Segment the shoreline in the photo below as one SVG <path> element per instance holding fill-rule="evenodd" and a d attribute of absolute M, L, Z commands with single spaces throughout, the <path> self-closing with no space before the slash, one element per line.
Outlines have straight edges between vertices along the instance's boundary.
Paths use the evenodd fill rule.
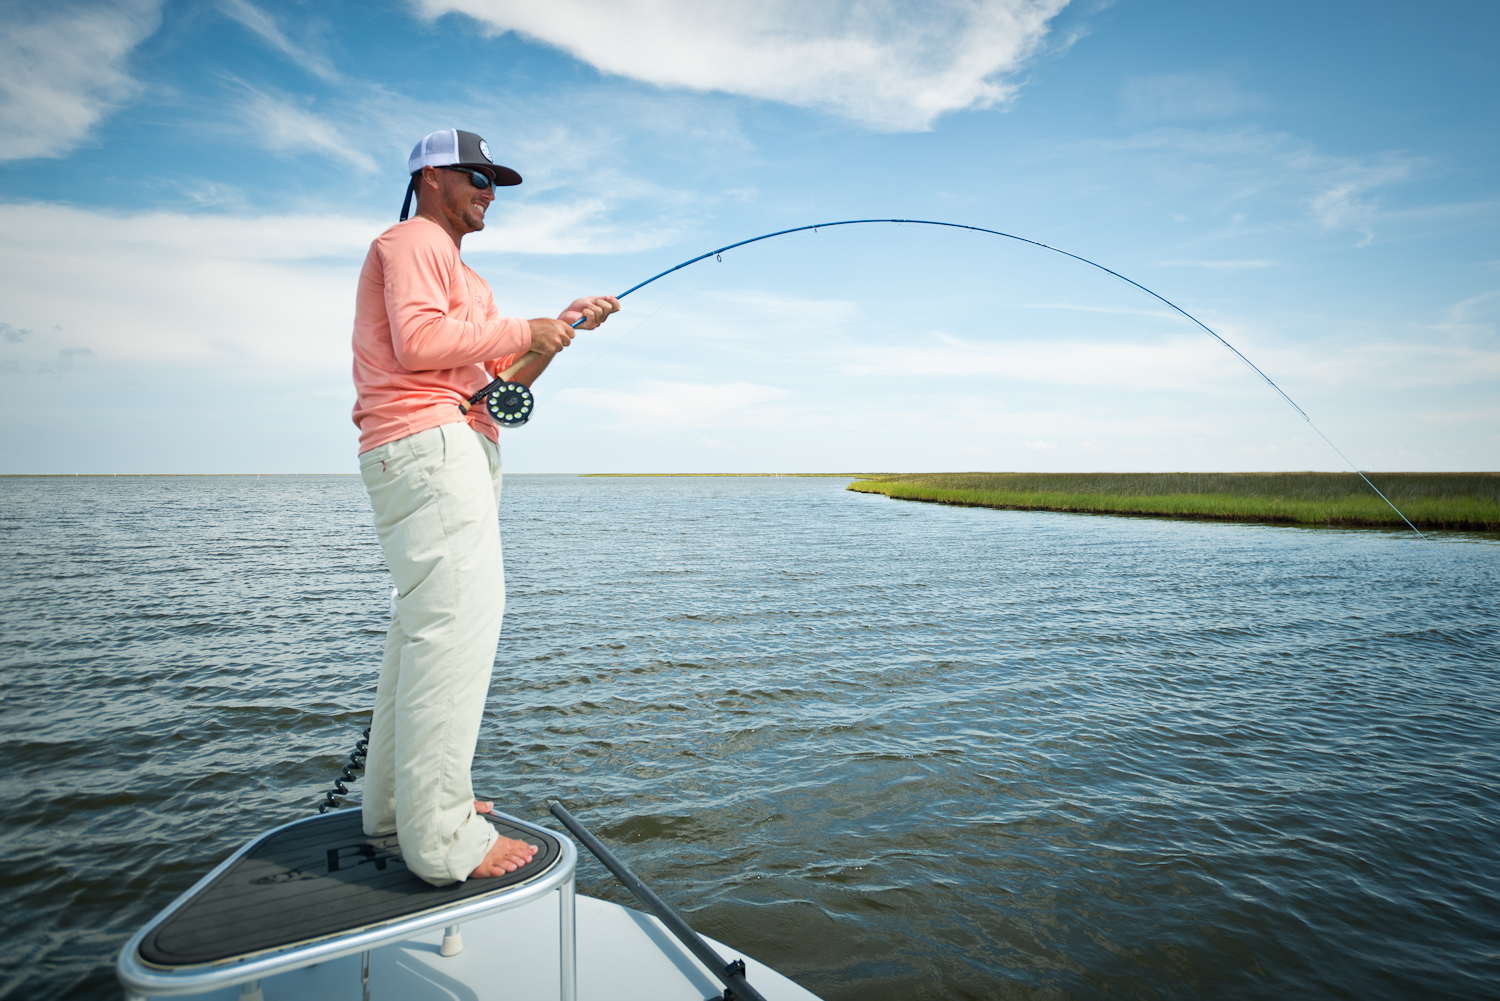
<path fill-rule="evenodd" d="M 1269 523 L 1321 527 L 1409 528 L 1355 473 L 1102 474 L 947 473 L 868 477 L 853 481 L 846 489 L 901 500 L 958 506 L 1193 520 Z M 1500 532 L 1500 473 L 1370 473 L 1370 478 L 1419 529 Z"/>

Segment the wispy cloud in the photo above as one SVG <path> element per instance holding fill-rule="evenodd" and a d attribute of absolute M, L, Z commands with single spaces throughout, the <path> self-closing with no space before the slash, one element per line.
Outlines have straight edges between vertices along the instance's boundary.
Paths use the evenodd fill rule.
<path fill-rule="evenodd" d="M 1271 260 L 1171 260 L 1159 262 L 1161 267 L 1199 267 L 1220 272 L 1234 272 L 1258 269 L 1275 266 L 1278 262 Z"/>
<path fill-rule="evenodd" d="M 1361 246 L 1367 245 L 1376 238 L 1373 227 L 1379 205 L 1370 195 L 1375 190 L 1405 180 L 1412 175 L 1413 162 L 1408 158 L 1388 155 L 1381 162 L 1344 164 L 1334 172 L 1339 176 L 1311 198 L 1310 204 L 1313 214 L 1325 230 L 1354 229 L 1362 234 Z"/>
<path fill-rule="evenodd" d="M 1286 134 L 1249 128 L 1223 131 L 1172 126 L 1156 128 L 1121 139 L 1086 144 L 1117 154 L 1111 169 L 1120 171 L 1119 154 L 1139 154 L 1155 182 L 1183 191 L 1211 192 L 1236 229 L 1246 225 L 1245 208 L 1253 206 L 1260 226 L 1270 212 L 1291 209 L 1301 216 L 1302 223 L 1327 232 L 1352 231 L 1361 234 L 1361 246 L 1375 239 L 1375 226 L 1412 210 L 1388 211 L 1381 205 L 1381 193 L 1432 170 L 1431 160 L 1398 150 L 1363 156 L 1342 156 L 1326 153 L 1311 143 Z"/>
<path fill-rule="evenodd" d="M 1137 391 L 1187 388 L 1220 391 L 1242 382 L 1240 366 L 1220 346 L 1206 338 L 1176 337 L 1145 343 L 1113 343 L 1050 341 L 976 342 L 940 334 L 935 345 L 916 352 L 906 348 L 865 347 L 848 350 L 840 370 L 851 377 L 891 372 L 922 378 L 974 378 L 1049 385 L 1105 387 Z"/>
<path fill-rule="evenodd" d="M 1163 74 L 1128 77 L 1121 87 L 1120 98 L 1123 117 L 1129 121 L 1145 123 L 1190 120 L 1217 119 L 1267 111 L 1271 104 L 1265 96 L 1241 88 L 1222 76 L 1210 74 Z"/>
<path fill-rule="evenodd" d="M 1500 307 L 1500 290 L 1492 290 L 1467 298 L 1456 303 L 1448 309 L 1448 317 L 1453 322 L 1468 322 L 1478 315 L 1496 312 Z"/>
<path fill-rule="evenodd" d="M 242 85 L 245 95 L 239 106 L 243 120 L 263 147 L 278 152 L 320 156 L 347 164 L 361 170 L 374 171 L 376 162 L 330 120 L 313 112 L 292 98 Z"/>
<path fill-rule="evenodd" d="M 559 48 L 603 71 L 662 86 L 719 91 L 831 111 L 884 131 L 925 130 L 944 112 L 999 105 L 1012 97 L 1017 86 L 1007 79 L 1044 45 L 1051 21 L 1068 0 L 968 0 L 961 2 L 890 0 L 728 0 L 708 4 L 691 0 L 556 0 L 543 4 L 506 0 L 415 0 L 415 7 L 429 18 L 456 12 L 472 17 L 496 32 L 515 31 Z"/>
<path fill-rule="evenodd" d="M 1304 348 L 1293 346 L 1263 350 L 1259 359 L 1275 371 L 1293 373 L 1304 384 L 1330 388 L 1355 386 L 1365 390 L 1397 391 L 1436 390 L 1458 393 L 1468 388 L 1500 382 L 1500 350 L 1458 344 L 1408 341 L 1380 341 L 1356 346 Z M 1433 325 L 1433 332 L 1454 333 L 1440 325 Z"/>
<path fill-rule="evenodd" d="M 341 77 L 326 57 L 294 42 L 289 38 L 274 16 L 246 0 L 220 0 L 220 7 L 226 15 L 243 25 L 304 70 L 330 82 L 337 82 Z"/>
<path fill-rule="evenodd" d="M 622 422 L 684 423 L 688 426 L 700 426 L 706 421 L 734 412 L 773 403 L 785 399 L 789 394 L 785 389 L 741 381 L 726 383 L 696 383 L 644 380 L 627 389 L 570 388 L 558 393 L 559 397 L 569 402 L 609 410 Z"/>
<path fill-rule="evenodd" d="M 558 108 L 545 102 L 467 103 L 469 92 L 408 95 L 376 83 L 350 78 L 320 91 L 315 99 L 225 74 L 221 76 L 231 121 L 213 126 L 287 158 L 323 160 L 390 179 L 387 200 L 393 221 L 404 188 L 406 158 L 414 140 L 435 128 L 461 125 L 486 137 L 497 161 L 517 168 L 526 179 L 522 186 L 506 190 L 489 217 L 488 227 L 465 242 L 465 252 L 591 253 L 640 250 L 674 241 L 685 226 L 700 224 L 707 198 L 699 192 L 666 188 L 631 167 L 630 135 L 639 146 L 639 123 L 630 119 L 638 109 L 608 103 L 612 113 L 563 124 Z M 239 192 L 201 185 L 183 192 L 197 204 L 236 204 Z M 681 131 L 647 129 L 647 134 L 680 137 Z M 712 142 L 735 142 L 732 137 L 703 141 L 710 153 L 717 151 Z"/>
<path fill-rule="evenodd" d="M 330 216 L 241 217 L 166 213 L 127 215 L 46 204 L 0 204 L 0 300 L 17 310 L 12 322 L 54 333 L 27 338 L 22 360 L 56 374 L 89 354 L 112 365 L 149 364 L 232 366 L 242 371 L 293 362 L 302 370 L 325 369 L 336 374 L 346 366 L 352 288 L 366 246 L 384 225 L 378 221 Z M 89 295 L 67 294 L 66 285 L 78 274 L 90 275 Z"/>
<path fill-rule="evenodd" d="M 173 179 L 167 182 L 172 188 L 177 190 L 188 203 L 199 208 L 233 205 L 245 205 L 246 199 L 243 190 L 236 186 L 205 179 L 182 181 Z"/>
<path fill-rule="evenodd" d="M 1269 391 L 1258 377 L 1214 339 L 1193 335 L 1103 342 L 1068 340 L 1045 341 L 975 342 L 939 333 L 933 345 L 914 351 L 904 348 L 854 346 L 841 351 L 842 364 L 830 359 L 828 364 L 851 376 L 867 376 L 896 371 L 922 378 L 957 378 L 1019 384 L 1108 388 L 1135 392 L 1169 390 L 1175 393 L 1255 397 Z M 1460 338 L 1395 339 L 1388 333 L 1353 345 L 1278 342 L 1225 322 L 1220 324 L 1233 344 L 1300 402 L 1309 403 L 1311 395 L 1351 386 L 1386 391 L 1475 386 L 1500 380 L 1500 352 L 1488 345 L 1466 343 Z M 1435 334 L 1462 334 L 1466 331 L 1438 323 L 1428 328 Z"/>
<path fill-rule="evenodd" d="M 1495 322 L 1500 318 L 1500 290 L 1492 290 L 1459 301 L 1448 307 L 1442 320 L 1431 325 L 1432 331 L 1461 338 L 1466 345 L 1494 343 L 1500 331 L 1500 323 Z"/>
<path fill-rule="evenodd" d="M 1 344 L 16 345 L 27 365 L 42 364 L 59 348 L 84 347 L 109 364 L 132 362 L 232 365 L 243 370 L 291 363 L 300 371 L 325 371 L 338 380 L 346 376 L 353 293 L 360 265 L 371 242 L 392 220 L 327 214 L 269 215 L 158 212 L 126 214 L 49 204 L 0 204 L 0 301 L 6 304 L 9 320 L 0 325 Z M 577 215 L 565 205 L 550 219 L 544 207 L 532 207 L 525 226 L 500 230 L 507 249 L 526 254 L 556 251 Z M 521 315 L 539 315 L 548 303 L 518 303 L 508 302 Z M 80 273 L 92 276 L 86 297 L 68 291 Z M 61 344 L 58 325 L 73 333 Z"/>
<path fill-rule="evenodd" d="M 39 367 L 39 373 L 49 374 L 59 379 L 73 370 L 78 360 L 83 359 L 92 359 L 97 357 L 93 351 L 86 347 L 62 348 L 58 353 L 56 360 Z"/>
<path fill-rule="evenodd" d="M 678 233 L 671 223 L 622 226 L 610 217 L 610 202 L 600 197 L 561 202 L 525 202 L 512 205 L 495 204 L 488 212 L 485 229 L 466 238 L 464 249 L 467 255 L 495 253 L 560 254 L 633 252 L 671 243 Z"/>
<path fill-rule="evenodd" d="M 1152 309 L 1122 306 L 1101 306 L 1062 302 L 1064 303 L 1026 303 L 1022 308 L 1033 309 L 1069 311 L 1101 314 L 1139 316 L 1176 319 L 1181 315 L 1166 309 Z"/>
<path fill-rule="evenodd" d="M 0 33 L 0 161 L 62 156 L 87 140 L 90 131 L 99 121 L 141 89 L 125 67 L 130 52 L 155 30 L 160 20 L 160 0 L 124 0 L 111 4 L 6 4 L 4 12 L 5 27 Z"/>

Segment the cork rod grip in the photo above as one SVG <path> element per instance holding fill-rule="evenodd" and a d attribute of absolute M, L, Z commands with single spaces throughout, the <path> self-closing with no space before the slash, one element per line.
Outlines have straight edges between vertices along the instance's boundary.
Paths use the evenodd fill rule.
<path fill-rule="evenodd" d="M 528 351 L 503 371 L 499 372 L 497 378 L 509 382 L 517 372 L 544 356 L 540 352 Z"/>

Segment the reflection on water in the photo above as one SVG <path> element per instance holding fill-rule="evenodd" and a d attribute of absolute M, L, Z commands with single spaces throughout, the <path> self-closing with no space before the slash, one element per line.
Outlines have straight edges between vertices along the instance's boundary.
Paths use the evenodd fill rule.
<path fill-rule="evenodd" d="M 515 814 L 542 820 L 547 797 L 561 798 L 703 931 L 741 947 L 830 999 L 1336 996 L 1370 998 L 1495 996 L 1500 977 L 1500 797 L 1496 788 L 1499 545 L 1474 536 L 1426 542 L 1393 534 L 942 508 L 845 493 L 842 480 L 510 478 L 506 486 L 507 618 L 476 769 L 478 788 Z M 312 811 L 366 718 L 389 588 L 357 477 L 0 480 L 0 651 L 4 813 L 0 820 L 0 997 L 111 997 L 113 953 L 133 930 L 225 853 L 266 827 Z M 581 890 L 629 903 L 601 866 L 583 862 Z"/>

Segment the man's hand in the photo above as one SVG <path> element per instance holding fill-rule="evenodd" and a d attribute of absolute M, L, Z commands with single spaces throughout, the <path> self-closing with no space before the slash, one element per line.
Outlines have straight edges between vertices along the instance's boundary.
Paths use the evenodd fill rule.
<path fill-rule="evenodd" d="M 562 320 L 547 318 L 528 319 L 531 336 L 530 350 L 548 356 L 555 354 L 570 344 L 574 336 L 574 330 Z"/>
<path fill-rule="evenodd" d="M 571 326 L 581 318 L 586 318 L 581 329 L 595 329 L 611 314 L 622 309 L 617 298 L 610 296 L 595 296 L 576 299 L 558 318 Z"/>

